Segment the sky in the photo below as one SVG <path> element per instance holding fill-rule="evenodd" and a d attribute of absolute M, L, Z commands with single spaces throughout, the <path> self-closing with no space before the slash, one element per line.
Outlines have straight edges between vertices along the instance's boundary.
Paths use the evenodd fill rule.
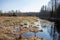
<path fill-rule="evenodd" d="M 39 12 L 41 8 L 43 5 L 47 5 L 50 0 L 0 0 L 0 10 L 4 11 L 8 11 L 15 10 L 13 11 L 18 10 L 22 12 Z"/>

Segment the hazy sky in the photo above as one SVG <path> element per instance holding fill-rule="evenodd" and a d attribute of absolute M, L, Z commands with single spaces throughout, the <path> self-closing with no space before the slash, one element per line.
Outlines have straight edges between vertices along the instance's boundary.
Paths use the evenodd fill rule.
<path fill-rule="evenodd" d="M 42 5 L 48 5 L 46 4 L 50 1 L 48 0 L 0 0 L 0 10 L 6 11 L 15 10 L 20 10 L 22 12 L 39 12 L 41 8 Z"/>

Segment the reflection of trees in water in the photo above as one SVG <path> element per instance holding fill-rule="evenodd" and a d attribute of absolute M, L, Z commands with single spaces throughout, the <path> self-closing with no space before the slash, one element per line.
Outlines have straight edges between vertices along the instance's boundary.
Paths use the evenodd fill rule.
<path fill-rule="evenodd" d="M 56 9 L 55 13 L 56 13 L 56 17 L 57 18 L 55 22 L 56 22 L 56 25 L 55 24 L 57 31 L 60 34 L 60 4 L 59 7 Z M 59 36 L 60 36 L 60 35 Z M 59 37 L 60 38 L 60 37 Z M 60 40 L 60 39 L 59 40 Z"/>

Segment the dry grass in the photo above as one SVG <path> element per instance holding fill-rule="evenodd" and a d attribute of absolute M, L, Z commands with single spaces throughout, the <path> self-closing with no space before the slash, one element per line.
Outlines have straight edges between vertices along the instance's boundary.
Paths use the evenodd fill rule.
<path fill-rule="evenodd" d="M 38 27 L 34 26 L 31 26 L 32 21 L 33 22 L 37 22 L 40 21 L 41 23 L 45 23 L 49 21 L 44 20 L 46 21 L 44 21 L 42 20 L 37 17 L 27 17 L 23 16 L 19 17 L 2 17 L 4 16 L 0 17 L 0 40 L 16 40 L 16 38 L 18 38 L 25 33 L 33 31 L 31 32 L 38 32 L 38 30 L 39 32 Z M 43 38 L 31 37 L 30 37 L 27 39 L 22 37 L 18 40 L 45 40 Z M 16 32 L 16 30 L 14 28 L 15 25 L 18 25 L 19 29 L 20 29 L 19 32 Z M 28 27 L 26 27 L 26 25 L 30 26 Z M 29 23 L 27 23 L 27 22 L 28 22 Z M 51 22 L 49 22 L 49 23 L 50 23 Z M 28 25 L 28 24 L 29 24 L 30 25 Z M 43 31 L 42 30 L 42 32 L 43 32 Z M 17 36 L 18 35 L 20 36 Z"/>

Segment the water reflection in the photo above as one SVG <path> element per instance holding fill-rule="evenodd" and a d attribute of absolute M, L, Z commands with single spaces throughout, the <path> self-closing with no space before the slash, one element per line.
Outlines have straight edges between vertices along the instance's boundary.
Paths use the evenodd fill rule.
<path fill-rule="evenodd" d="M 14 25 L 13 29 L 15 30 L 14 33 L 15 37 L 19 37 L 20 33 L 19 35 L 20 30 L 20 26 L 16 25 Z"/>
<path fill-rule="evenodd" d="M 38 30 L 43 30 L 43 32 L 28 32 L 24 34 L 23 35 L 24 38 L 28 38 L 32 36 L 40 38 L 44 38 L 46 40 L 54 40 L 52 39 L 55 38 L 57 40 L 56 34 L 58 33 L 56 31 L 55 35 L 54 32 L 54 25 L 50 25 L 50 24 L 46 27 L 44 27 L 39 24 L 38 26 Z M 20 30 L 19 26 L 15 25 L 14 27 L 15 33 L 19 33 L 20 31 Z M 14 34 L 17 36 L 16 37 L 20 35 L 18 34 Z M 53 35 L 53 34 L 56 36 L 54 38 Z"/>
<path fill-rule="evenodd" d="M 20 31 L 20 26 L 16 25 L 15 24 L 14 29 L 17 33 L 18 32 Z"/>
<path fill-rule="evenodd" d="M 42 31 L 43 29 L 43 32 L 29 32 L 22 35 L 26 38 L 27 38 L 31 36 L 34 36 L 40 38 L 44 38 L 46 40 L 52 40 L 54 39 L 50 36 L 53 35 L 51 33 L 51 27 L 54 27 L 51 25 L 49 25 L 49 27 L 44 28 L 40 25 L 39 27 Z M 51 34 L 52 35 L 50 35 L 50 34 Z"/>
<path fill-rule="evenodd" d="M 40 38 L 44 38 L 46 40 L 52 40 L 52 39 L 49 34 L 50 33 L 45 32 L 47 33 L 43 32 L 39 32 L 35 33 L 33 32 L 29 32 L 25 34 L 22 35 L 26 38 L 30 38 L 28 37 L 33 36 Z"/>
<path fill-rule="evenodd" d="M 46 32 L 47 33 L 43 32 L 38 32 L 37 34 L 36 32 L 36 37 L 40 38 L 44 38 L 46 40 L 52 40 L 52 39 L 48 33 Z"/>
<path fill-rule="evenodd" d="M 26 38 L 29 38 L 31 36 L 35 36 L 35 33 L 31 32 L 29 32 L 25 34 L 22 35 Z"/>

